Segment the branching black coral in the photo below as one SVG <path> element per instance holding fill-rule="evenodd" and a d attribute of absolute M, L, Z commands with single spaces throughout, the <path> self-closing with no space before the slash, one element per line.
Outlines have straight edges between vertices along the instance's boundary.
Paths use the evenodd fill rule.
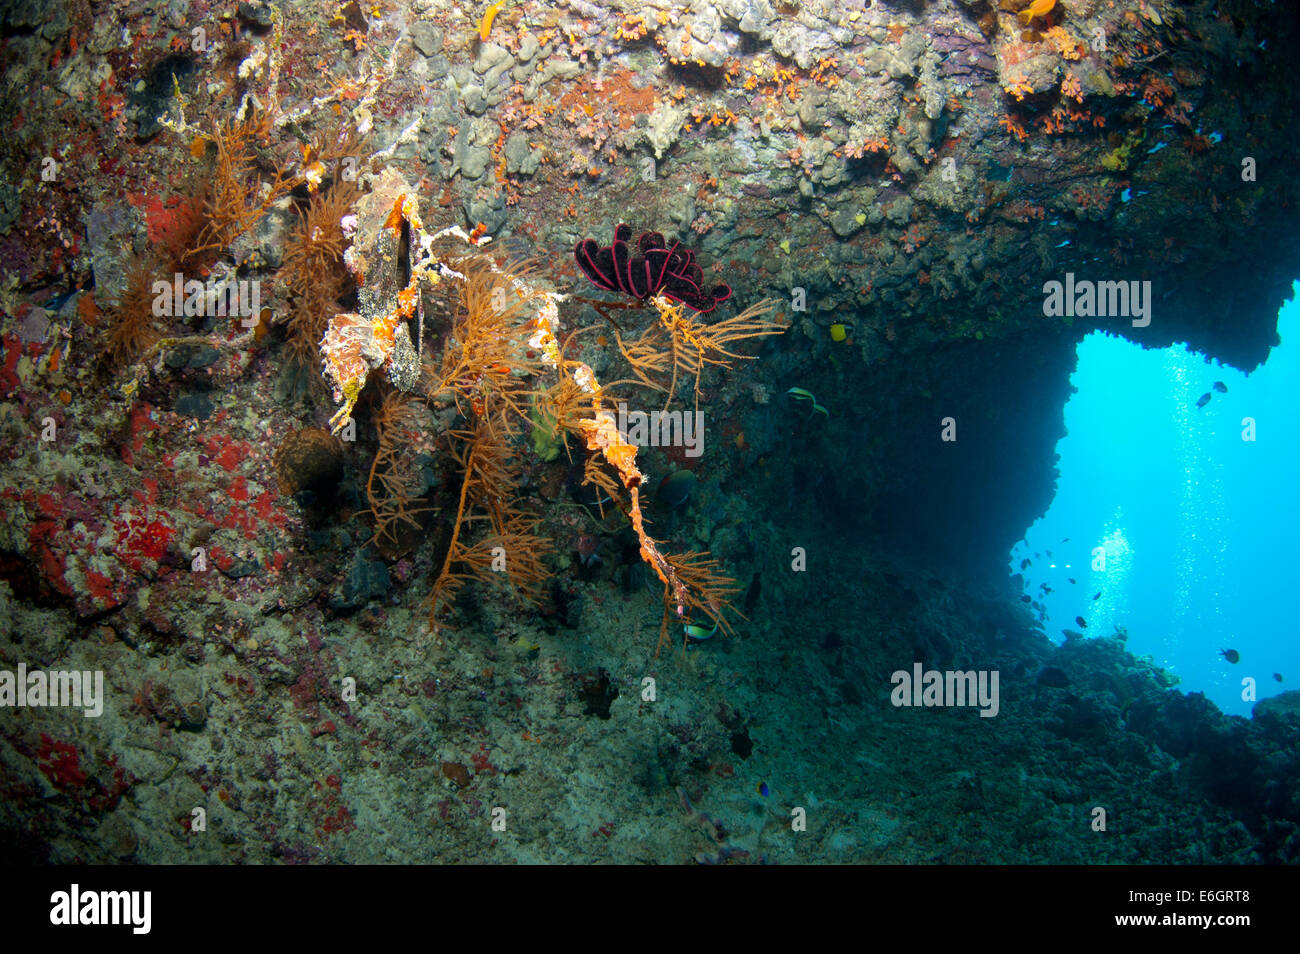
<path fill-rule="evenodd" d="M 369 510 L 375 525 L 374 545 L 386 557 L 394 559 L 408 552 L 418 541 L 422 526 L 418 518 L 430 508 L 420 502 L 426 484 L 412 449 L 417 443 L 417 432 L 421 425 L 418 407 L 412 399 L 398 392 L 389 392 L 376 413 L 375 422 L 379 446 L 368 473 L 366 488 Z"/>
<path fill-rule="evenodd" d="M 242 119 L 225 120 L 217 124 L 211 139 L 215 147 L 215 159 L 204 203 L 204 221 L 196 244 L 187 255 L 187 261 L 198 262 L 206 255 L 222 253 L 237 238 L 250 230 L 272 205 L 296 185 L 299 180 L 277 165 L 266 177 L 259 162 L 258 150 L 269 145 L 273 126 L 267 113 L 249 107 Z"/>
<path fill-rule="evenodd" d="M 303 367 L 313 365 L 318 361 L 318 345 L 338 307 L 338 302 L 353 285 L 343 262 L 343 255 L 348 243 L 342 225 L 343 217 L 350 212 L 360 194 L 353 181 L 336 181 L 333 185 L 312 195 L 305 209 L 300 211 L 286 242 L 280 276 L 287 288 L 290 308 L 286 324 L 288 332 L 287 345 L 290 359 Z"/>
<path fill-rule="evenodd" d="M 726 368 L 735 360 L 752 360 L 752 356 L 741 354 L 732 349 L 737 342 L 783 333 L 785 325 L 767 317 L 773 311 L 773 301 L 764 300 L 727 319 L 710 324 L 687 312 L 682 305 L 655 299 L 659 319 L 634 340 L 626 341 L 621 334 L 616 336 L 619 349 L 640 381 L 650 387 L 667 392 L 665 411 L 671 403 L 680 376 L 692 379 L 696 411 L 699 405 L 701 375 L 707 366 Z"/>
<path fill-rule="evenodd" d="M 449 538 L 430 596 L 430 625 L 437 633 L 445 610 L 468 581 L 507 583 L 518 596 L 536 600 L 547 573 L 539 518 L 522 502 L 519 454 L 528 408 L 537 408 L 556 430 L 573 435 L 588 451 L 585 478 L 607 493 L 628 518 L 639 542 L 640 554 L 665 586 L 661 641 L 667 638 L 670 621 L 706 617 L 729 631 L 728 605 L 737 588 L 708 554 L 669 555 L 647 532 L 639 494 L 644 478 L 637 464 L 637 447 L 619 430 L 607 390 L 587 363 L 566 355 L 582 328 L 560 343 L 559 294 L 543 291 L 525 266 L 504 266 L 478 250 L 447 254 L 440 243 L 454 238 L 474 247 L 477 238 L 452 227 L 430 235 L 420 220 L 418 202 L 399 174 L 389 172 L 358 206 L 359 236 L 347 261 L 363 286 L 358 311 L 334 315 L 319 347 L 339 408 L 330 424 L 337 428 L 347 421 L 371 374 L 382 369 L 395 385 L 445 408 L 453 404 L 460 423 L 444 433 L 460 479 L 454 511 L 448 506 Z M 701 376 L 708 365 L 723 368 L 743 357 L 736 343 L 781 332 L 784 326 L 768 317 L 773 305 L 765 301 L 731 318 L 709 325 L 660 294 L 650 298 L 658 319 L 629 345 L 620 329 L 620 348 L 638 382 L 666 390 L 670 401 L 679 375 L 692 377 L 698 405 Z M 448 318 L 425 324 L 429 302 Z M 412 355 L 421 363 L 421 374 L 409 377 Z M 445 292 L 449 285 L 459 292 L 453 302 Z M 404 265 L 397 249 L 410 249 Z M 387 471 L 380 463 L 371 475 Z"/>
<path fill-rule="evenodd" d="M 462 479 L 449 546 L 433 588 L 429 614 L 435 629 L 442 610 L 452 601 L 465 582 L 472 579 L 493 583 L 508 582 L 520 596 L 533 603 L 539 599 L 539 584 L 549 575 L 542 559 L 551 547 L 548 540 L 537 533 L 538 519 L 524 508 L 518 497 L 519 467 L 516 455 L 510 444 L 516 424 L 501 410 L 478 416 L 473 429 L 449 434 L 455 443 L 455 453 Z"/>

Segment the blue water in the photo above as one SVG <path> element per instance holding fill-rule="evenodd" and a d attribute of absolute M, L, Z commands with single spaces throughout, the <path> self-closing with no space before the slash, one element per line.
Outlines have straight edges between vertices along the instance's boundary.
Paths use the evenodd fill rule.
<path fill-rule="evenodd" d="M 1202 691 L 1225 712 L 1248 716 L 1255 700 L 1244 700 L 1243 678 L 1252 677 L 1257 700 L 1300 686 L 1300 640 L 1296 636 L 1299 584 L 1295 549 L 1300 537 L 1300 510 L 1294 498 L 1300 461 L 1300 309 L 1294 297 L 1279 313 L 1281 344 L 1263 366 L 1249 376 L 1181 348 L 1146 350 L 1116 337 L 1094 332 L 1079 344 L 1074 394 L 1065 407 L 1067 434 L 1058 444 L 1060 475 L 1053 504 L 1012 551 L 1012 572 L 1023 572 L 1027 593 L 1041 605 L 1046 633 L 1059 642 L 1066 627 L 1092 637 L 1127 628 L 1129 651 L 1148 656 L 1180 678 L 1181 691 Z M 1199 410 L 1195 403 L 1218 380 L 1228 387 Z M 1243 420 L 1256 420 L 1255 441 L 1243 441 Z M 1240 652 L 1240 663 L 1231 665 L 1218 654 L 1229 647 Z M 1104 550 L 1104 569 L 1094 565 L 1093 550 Z"/>

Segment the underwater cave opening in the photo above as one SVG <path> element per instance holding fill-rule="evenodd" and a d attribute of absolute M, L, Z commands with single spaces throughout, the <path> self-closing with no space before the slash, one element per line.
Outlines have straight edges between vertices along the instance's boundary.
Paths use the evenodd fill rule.
<path fill-rule="evenodd" d="M 1300 339 L 1300 303 L 1294 295 L 1279 312 L 1278 331 L 1284 342 L 1249 376 L 1180 346 L 1148 350 L 1117 336 L 1094 332 L 1078 343 L 1073 395 L 1064 408 L 1067 435 L 1058 442 L 1059 472 L 1054 501 L 1011 550 L 1010 571 L 1023 577 L 1025 598 L 1049 637 L 1061 643 L 1067 629 L 1088 638 L 1127 631 L 1129 651 L 1148 656 L 1178 678 L 1181 692 L 1202 692 L 1226 713 L 1249 716 L 1255 701 L 1300 686 L 1300 642 L 1292 637 L 1297 615 L 1295 546 L 1300 538 L 1300 510 L 1293 501 L 1300 454 L 1300 362 Z M 1247 677 L 1254 680 L 1255 699 L 1245 698 Z M 1236 650 L 1235 664 L 1221 652 Z"/>

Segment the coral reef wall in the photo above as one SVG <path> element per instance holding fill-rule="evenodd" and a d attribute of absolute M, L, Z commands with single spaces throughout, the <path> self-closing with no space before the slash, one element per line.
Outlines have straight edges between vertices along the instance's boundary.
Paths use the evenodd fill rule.
<path fill-rule="evenodd" d="M 511 4 L 487 18 L 478 11 L 432 1 L 332 9 L 262 3 L 151 5 L 50 1 L 5 10 L 5 164 L 16 171 L 0 196 L 0 230 L 10 283 L 85 283 L 93 270 L 100 295 L 125 285 L 124 251 L 146 225 L 151 239 L 168 223 L 168 183 L 179 174 L 158 115 L 175 113 L 179 99 L 193 118 L 229 107 L 274 41 L 282 58 L 273 94 L 291 110 L 323 96 L 363 125 L 390 160 L 423 173 L 428 195 L 448 216 L 508 240 L 523 253 L 557 256 L 585 234 L 606 232 L 632 208 L 644 223 L 689 234 L 745 298 L 805 296 L 791 316 L 802 339 L 782 360 L 793 381 L 814 383 L 836 356 L 860 417 L 876 414 L 875 395 L 911 405 L 939 351 L 974 338 L 988 343 L 947 377 L 955 394 L 976 391 L 986 356 L 1010 339 L 1052 354 L 1061 320 L 1042 317 L 1040 287 L 1052 279 L 1151 280 L 1155 308 L 1144 329 L 1113 318 L 1074 318 L 1066 335 L 1101 327 L 1154 346 L 1179 341 L 1245 369 L 1259 364 L 1274 340 L 1273 317 L 1295 271 L 1289 234 L 1297 158 L 1286 145 L 1298 111 L 1286 53 L 1297 32 L 1296 11 L 1286 4 L 1060 2 L 1039 18 L 1015 15 L 1026 4 L 978 0 L 924 4 L 793 2 Z M 1006 516 L 1022 526 L 1042 501 L 1041 470 L 1022 470 L 1027 512 Z M 993 418 L 1008 421 L 1027 389 L 989 391 Z M 833 342 L 827 328 L 844 320 L 852 325 L 847 344 Z M 941 392 L 929 387 L 931 420 L 945 416 Z M 888 473 L 909 470 L 903 458 L 883 462 Z M 286 28 L 273 31 L 272 8 L 282 10 Z"/>

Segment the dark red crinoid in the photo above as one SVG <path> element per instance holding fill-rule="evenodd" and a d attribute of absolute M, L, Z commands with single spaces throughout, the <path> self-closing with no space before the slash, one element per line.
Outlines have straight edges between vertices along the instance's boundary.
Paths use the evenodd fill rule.
<path fill-rule="evenodd" d="M 709 312 L 730 297 L 731 289 L 726 283 L 704 288 L 702 271 L 696 262 L 694 253 L 677 242 L 667 245 L 662 234 L 657 232 L 643 232 L 633 244 L 631 226 L 618 224 L 612 245 L 603 247 L 594 239 L 584 239 L 575 246 L 575 260 L 592 283 L 603 289 L 623 292 L 642 301 L 659 293 L 700 312 Z"/>

